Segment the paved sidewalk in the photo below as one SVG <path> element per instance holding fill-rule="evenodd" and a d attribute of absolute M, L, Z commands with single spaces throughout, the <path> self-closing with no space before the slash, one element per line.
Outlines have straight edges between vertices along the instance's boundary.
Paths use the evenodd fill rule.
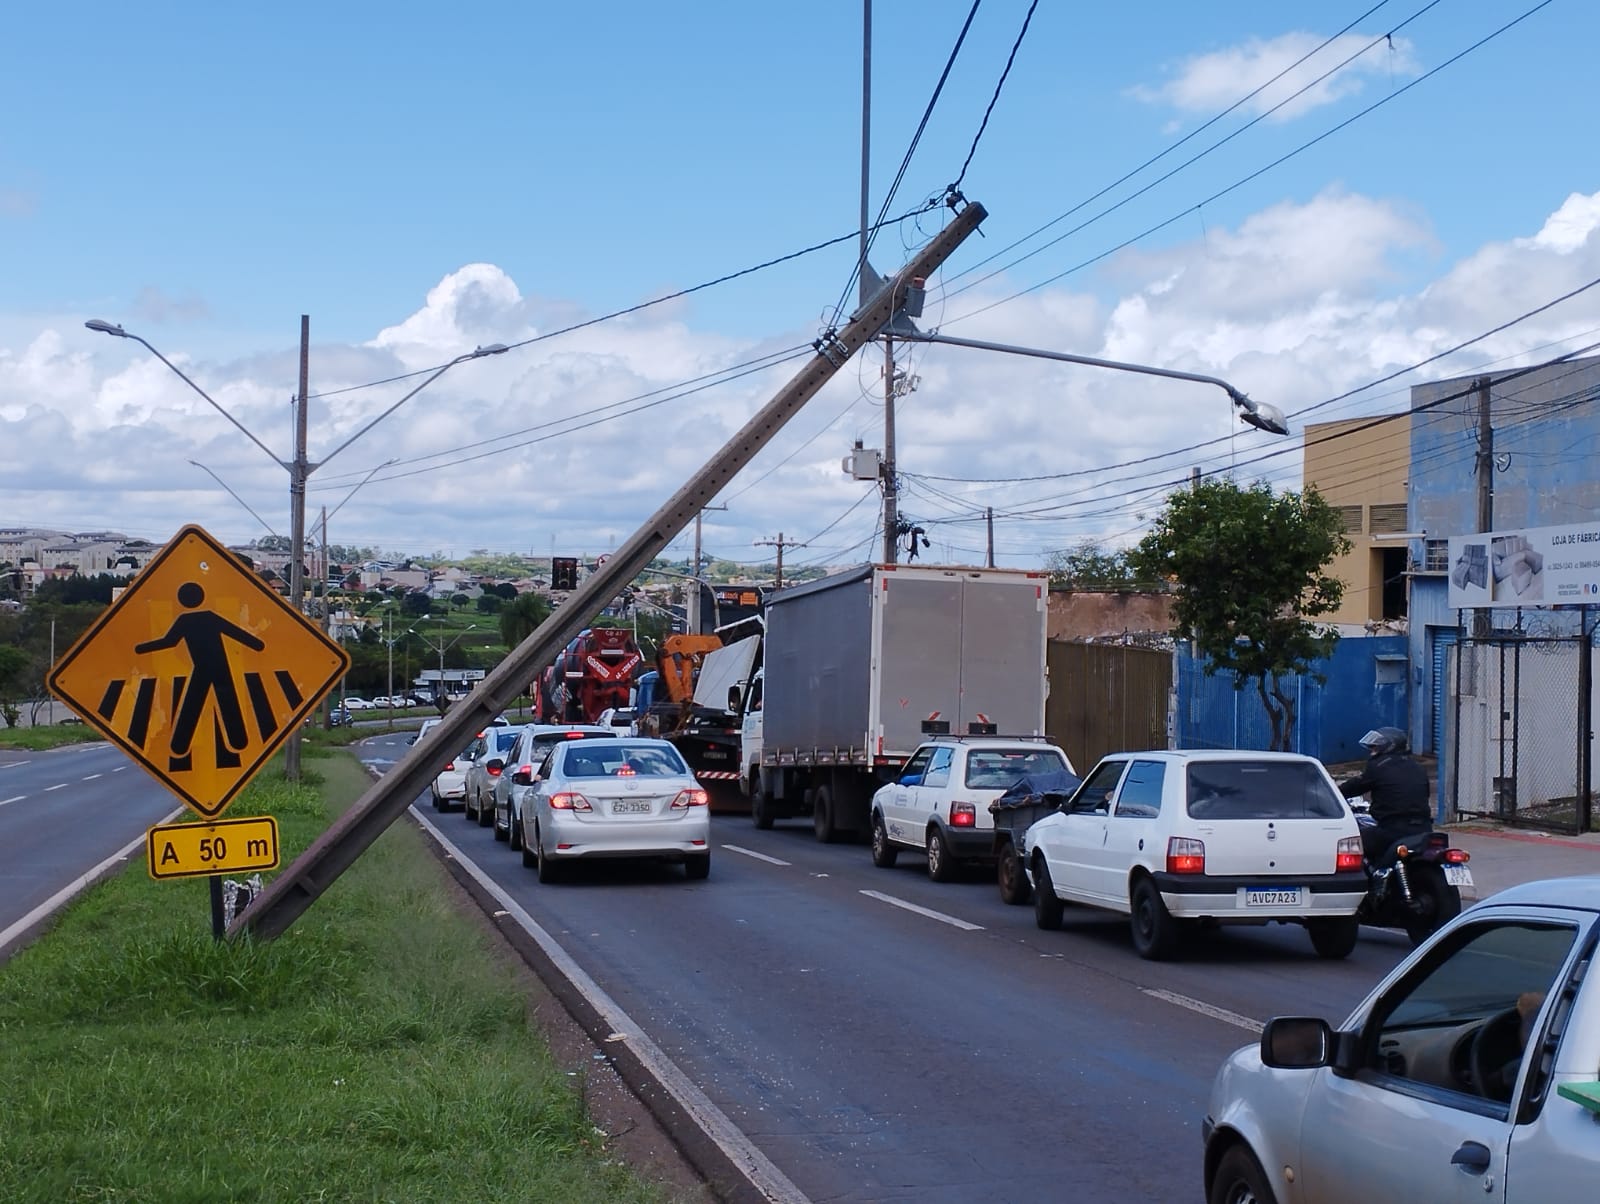
<path fill-rule="evenodd" d="M 1552 836 L 1525 829 L 1513 829 L 1482 823 L 1446 825 L 1452 844 L 1471 853 L 1470 867 L 1475 881 L 1476 897 L 1480 899 L 1521 883 L 1543 879 L 1587 875 L 1600 875 L 1600 833 L 1565 836 Z"/>

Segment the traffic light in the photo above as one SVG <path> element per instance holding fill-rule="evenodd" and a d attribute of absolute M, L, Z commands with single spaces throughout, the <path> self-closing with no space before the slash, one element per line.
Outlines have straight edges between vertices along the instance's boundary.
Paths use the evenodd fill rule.
<path fill-rule="evenodd" d="M 551 589 L 557 591 L 571 591 L 577 589 L 577 559 L 572 557 L 552 557 L 552 574 Z"/>

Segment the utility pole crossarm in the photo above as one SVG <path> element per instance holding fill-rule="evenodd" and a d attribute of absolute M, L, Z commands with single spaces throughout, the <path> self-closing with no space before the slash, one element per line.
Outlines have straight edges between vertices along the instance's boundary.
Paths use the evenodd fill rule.
<path fill-rule="evenodd" d="M 829 332 L 815 342 L 816 354 L 697 472 L 555 611 L 430 732 L 269 884 L 235 921 L 230 932 L 248 931 L 257 938 L 270 939 L 283 933 L 419 796 L 442 766 L 520 694 L 526 684 L 598 611 L 640 573 L 852 357 L 896 316 L 912 278 L 931 276 L 988 215 L 980 204 L 970 203 L 889 281 L 855 311 L 841 330 Z"/>

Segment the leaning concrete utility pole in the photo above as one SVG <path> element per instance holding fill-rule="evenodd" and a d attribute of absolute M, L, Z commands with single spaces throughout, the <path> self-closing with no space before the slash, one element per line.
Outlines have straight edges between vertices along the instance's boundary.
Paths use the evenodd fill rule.
<path fill-rule="evenodd" d="M 830 331 L 815 341 L 815 356 L 682 487 L 570 595 L 567 600 L 422 739 L 269 885 L 232 924 L 230 933 L 246 931 L 263 940 L 281 935 L 418 797 L 441 768 L 520 694 L 525 686 L 588 621 L 642 571 L 852 357 L 895 317 L 914 278 L 930 276 L 988 216 L 980 204 L 970 203 L 893 278 L 884 282 L 838 332 Z"/>
<path fill-rule="evenodd" d="M 1492 532 L 1494 521 L 1493 480 L 1494 470 L 1494 434 L 1492 418 L 1492 379 L 1486 375 L 1476 379 L 1473 386 L 1476 391 L 1478 407 L 1477 453 L 1476 458 L 1477 532 L 1482 533 Z M 1473 612 L 1472 633 L 1475 638 L 1484 638 L 1489 635 L 1492 625 L 1492 611 L 1488 608 L 1478 608 Z"/>

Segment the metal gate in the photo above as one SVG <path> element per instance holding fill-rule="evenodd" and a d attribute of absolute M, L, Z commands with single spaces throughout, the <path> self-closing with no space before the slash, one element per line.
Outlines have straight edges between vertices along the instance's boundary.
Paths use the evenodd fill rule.
<path fill-rule="evenodd" d="M 1172 653 L 1130 645 L 1096 644 L 1051 640 L 1046 646 L 1051 689 L 1046 704 L 1046 732 L 1067 754 L 1079 773 L 1087 773 L 1101 756 L 1117 751 L 1166 748 L 1167 744 L 1167 712 L 1172 683 Z"/>
<path fill-rule="evenodd" d="M 1482 817 L 1563 832 L 1587 832 L 1591 824 L 1593 630 L 1584 611 L 1580 634 L 1534 634 L 1520 630 L 1496 630 L 1483 637 L 1459 633 L 1455 647 L 1446 650 L 1454 699 L 1447 736 L 1454 813 L 1462 817 Z"/>

